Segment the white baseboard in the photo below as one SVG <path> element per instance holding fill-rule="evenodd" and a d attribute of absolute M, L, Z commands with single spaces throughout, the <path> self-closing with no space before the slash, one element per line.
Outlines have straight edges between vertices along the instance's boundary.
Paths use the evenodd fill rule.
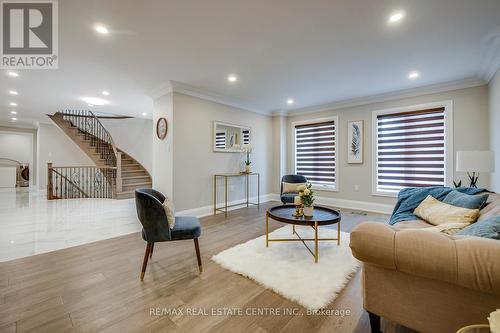
<path fill-rule="evenodd" d="M 316 197 L 315 203 L 322 205 L 341 208 L 348 209 L 358 210 L 377 213 L 386 214 L 391 214 L 394 208 L 394 205 L 374 203 L 370 202 L 341 199 L 336 198 L 320 197 Z"/>
<path fill-rule="evenodd" d="M 340 208 L 357 210 L 385 214 L 391 214 L 393 210 L 394 206 L 392 205 L 350 200 L 334 198 L 322 197 L 317 196 L 315 202 L 321 205 Z M 176 212 L 176 215 L 185 216 L 205 217 L 213 214 L 213 205 L 210 205 L 202 207 L 196 208 Z M 280 194 L 270 193 L 260 196 L 260 202 L 262 203 L 272 201 L 280 202 Z M 243 204 L 246 200 L 239 200 L 228 202 L 229 205 Z M 228 211 L 243 208 L 243 206 L 228 207 Z M 252 202 L 256 202 L 257 198 L 253 197 L 249 199 Z M 222 212 L 218 212 L 218 214 Z"/>
<path fill-rule="evenodd" d="M 176 215 L 183 216 L 195 216 L 199 218 L 211 215 L 213 214 L 213 205 L 205 206 L 176 212 Z M 280 201 L 279 195 L 275 194 L 266 194 L 260 196 L 260 203 L 271 201 Z M 229 202 L 228 201 L 228 205 L 235 205 L 239 204 L 243 205 L 246 201 L 245 199 L 242 199 Z M 244 206 L 236 206 L 234 207 L 229 207 L 228 210 L 229 211 L 241 208 Z M 250 197 L 249 200 L 251 202 L 257 202 L 257 197 Z M 222 203 L 218 203 L 218 208 L 222 208 Z M 218 214 L 222 213 L 219 210 L 217 213 Z"/>

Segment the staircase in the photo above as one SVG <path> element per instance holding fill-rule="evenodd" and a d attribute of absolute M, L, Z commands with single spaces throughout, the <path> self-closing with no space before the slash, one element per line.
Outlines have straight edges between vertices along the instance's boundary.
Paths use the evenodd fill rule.
<path fill-rule="evenodd" d="M 53 115 L 48 115 L 51 120 L 66 133 L 67 136 L 71 139 L 94 161 L 95 165 L 87 168 L 87 170 L 82 170 L 79 174 L 78 182 L 65 177 L 64 182 L 76 182 L 73 184 L 66 184 L 65 188 L 71 185 L 78 188 L 78 193 L 82 192 L 82 188 L 81 183 L 90 184 L 89 190 L 84 190 L 80 197 L 93 197 L 94 190 L 92 187 L 93 182 L 82 179 L 82 175 L 92 173 L 94 169 L 101 174 L 103 170 L 112 169 L 117 172 L 107 172 L 106 175 L 111 175 L 106 178 L 112 188 L 108 197 L 118 199 L 133 198 L 135 189 L 140 188 L 150 188 L 152 185 L 152 180 L 150 175 L 142 165 L 128 154 L 116 147 L 111 136 L 96 116 L 90 111 L 83 111 L 67 110 L 62 112 L 58 112 Z M 52 180 L 51 173 L 51 169 L 56 171 L 58 167 L 53 167 L 49 165 L 49 180 Z M 59 192 L 58 195 L 48 195 L 48 197 L 61 198 Z M 49 184 L 57 184 L 57 181 L 49 182 Z"/>

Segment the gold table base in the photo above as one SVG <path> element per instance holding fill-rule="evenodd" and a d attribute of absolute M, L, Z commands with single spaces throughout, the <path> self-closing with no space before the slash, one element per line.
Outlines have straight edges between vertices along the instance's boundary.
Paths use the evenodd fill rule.
<path fill-rule="evenodd" d="M 314 225 L 310 225 L 314 230 L 314 238 L 301 238 L 297 232 L 293 223 L 292 226 L 292 233 L 298 237 L 289 239 L 287 238 L 269 239 L 269 215 L 266 211 L 266 247 L 269 247 L 269 242 L 296 242 L 298 241 L 303 243 L 307 250 L 311 253 L 314 258 L 315 263 L 317 263 L 319 259 L 319 255 L 318 246 L 319 241 L 337 241 L 337 245 L 340 245 L 340 221 L 337 222 L 337 238 L 319 238 L 318 235 L 319 226 L 317 221 L 314 221 Z M 304 241 L 314 241 L 314 253 L 310 248 Z"/>

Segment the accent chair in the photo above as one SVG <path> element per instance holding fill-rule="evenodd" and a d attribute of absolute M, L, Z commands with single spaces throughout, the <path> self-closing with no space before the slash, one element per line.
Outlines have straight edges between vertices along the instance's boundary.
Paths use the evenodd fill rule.
<path fill-rule="evenodd" d="M 165 196 L 161 193 L 153 189 L 147 189 L 136 189 L 135 194 L 137 215 L 143 227 L 142 233 L 142 237 L 147 243 L 140 277 L 143 281 L 149 257 L 152 258 L 155 243 L 162 242 L 193 239 L 198 263 L 199 273 L 203 272 L 198 239 L 201 234 L 201 227 L 198 218 L 189 216 L 176 216 L 174 228 L 170 229 L 167 216 L 162 204 L 165 200 Z"/>
<path fill-rule="evenodd" d="M 289 174 L 291 175 L 285 175 L 282 177 L 281 184 L 280 194 L 282 203 L 284 204 L 289 203 L 293 203 L 294 201 L 294 197 L 298 195 L 298 192 L 293 192 L 283 193 L 283 182 L 290 183 L 306 183 L 307 181 L 306 177 L 305 177 L 301 175 Z"/>

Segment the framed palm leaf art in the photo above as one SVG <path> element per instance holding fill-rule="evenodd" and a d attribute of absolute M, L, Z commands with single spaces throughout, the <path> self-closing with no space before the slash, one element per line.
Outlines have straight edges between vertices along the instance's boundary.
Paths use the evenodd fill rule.
<path fill-rule="evenodd" d="M 348 164 L 363 164 L 363 150 L 364 136 L 363 121 L 361 120 L 359 121 L 349 121 L 348 124 Z"/>

